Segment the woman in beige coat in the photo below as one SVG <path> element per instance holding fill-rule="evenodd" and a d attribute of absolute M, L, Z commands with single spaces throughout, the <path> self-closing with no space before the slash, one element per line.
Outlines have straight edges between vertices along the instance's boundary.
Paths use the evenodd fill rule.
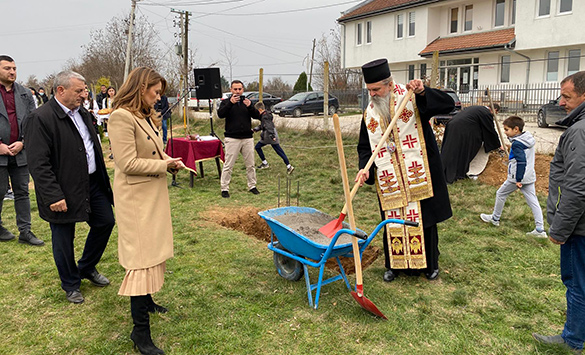
<path fill-rule="evenodd" d="M 154 345 L 151 338 L 148 312 L 166 312 L 167 309 L 154 303 L 151 294 L 160 290 L 164 281 L 165 261 L 173 256 L 173 246 L 172 227 L 166 172 L 185 168 L 180 159 L 171 158 L 164 153 L 162 140 L 159 135 L 160 119 L 154 108 L 154 104 L 164 92 L 166 85 L 165 79 L 153 70 L 146 67 L 140 67 L 132 71 L 115 98 L 114 110 L 109 119 L 111 144 L 114 156 L 115 174 L 113 187 L 116 218 L 118 226 L 118 251 L 120 264 L 127 270 L 119 291 L 119 295 L 130 296 L 134 327 L 130 337 L 142 354 L 165 354 Z"/>

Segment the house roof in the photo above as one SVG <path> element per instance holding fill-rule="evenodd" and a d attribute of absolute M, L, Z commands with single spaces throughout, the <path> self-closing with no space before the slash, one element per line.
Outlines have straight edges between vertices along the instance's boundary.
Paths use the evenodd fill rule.
<path fill-rule="evenodd" d="M 499 48 L 503 49 L 506 44 L 512 43 L 515 38 L 514 28 L 510 28 L 506 29 L 457 36 L 443 38 L 439 37 L 426 46 L 418 55 L 425 57 L 432 56 L 434 51 L 439 51 L 439 54 L 452 54 L 464 52 L 473 52 L 487 50 L 491 50 Z"/>
<path fill-rule="evenodd" d="M 372 16 L 381 13 L 394 11 L 401 8 L 417 6 L 428 3 L 437 2 L 443 0 L 367 0 L 349 10 L 336 21 L 343 22 L 359 18 Z"/>

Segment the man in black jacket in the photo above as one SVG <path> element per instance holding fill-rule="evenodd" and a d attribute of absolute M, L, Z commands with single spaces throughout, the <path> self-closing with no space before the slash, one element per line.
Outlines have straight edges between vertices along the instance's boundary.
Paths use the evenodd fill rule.
<path fill-rule="evenodd" d="M 100 287 L 109 285 L 109 280 L 97 272 L 96 267 L 105 249 L 115 222 L 112 209 L 113 199 L 112 191 L 103 158 L 100 141 L 92 125 L 91 114 L 81 106 L 85 87 L 85 79 L 76 72 L 67 71 L 57 74 L 54 84 L 54 96 L 49 102 L 30 114 L 25 124 L 25 146 L 29 153 L 29 167 L 34 180 L 40 218 L 50 223 L 52 233 L 53 255 L 61 281 L 61 286 L 66 293 L 67 300 L 73 303 L 82 303 L 84 299 L 80 291 L 81 278 L 86 278 L 93 284 Z M 75 223 L 86 221 L 90 227 L 81 259 L 76 264 L 74 254 Z"/>
<path fill-rule="evenodd" d="M 259 112 L 251 105 L 251 101 L 242 96 L 244 90 L 243 83 L 238 80 L 234 80 L 231 84 L 231 88 L 232 96 L 228 99 L 222 101 L 218 110 L 218 117 L 226 119 L 225 128 L 225 160 L 221 177 L 221 195 L 225 198 L 230 198 L 229 186 L 234 165 L 239 153 L 242 154 L 246 168 L 248 190 L 254 194 L 260 194 L 256 187 L 256 176 L 254 164 L 254 148 L 253 131 L 251 125 L 251 118 L 260 119 Z"/>

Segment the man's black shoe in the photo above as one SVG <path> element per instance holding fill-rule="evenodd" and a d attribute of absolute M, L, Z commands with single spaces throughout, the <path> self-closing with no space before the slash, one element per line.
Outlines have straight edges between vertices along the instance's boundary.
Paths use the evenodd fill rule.
<path fill-rule="evenodd" d="M 257 189 L 256 187 L 253 188 L 248 191 L 256 195 L 260 194 L 260 193 Z"/>
<path fill-rule="evenodd" d="M 533 338 L 539 342 L 545 344 L 555 344 L 562 345 L 566 348 L 570 350 L 575 354 L 582 354 L 582 349 L 577 349 L 573 348 L 568 344 L 564 340 L 561 335 L 547 336 L 536 333 L 532 333 Z"/>
<path fill-rule="evenodd" d="M 79 304 L 84 302 L 84 299 L 79 289 L 75 289 L 77 290 L 67 291 L 66 292 L 66 297 L 68 301 L 75 304 Z"/>
<path fill-rule="evenodd" d="M 396 274 L 389 269 L 389 270 L 386 271 L 383 276 L 383 280 L 387 282 L 391 282 L 392 281 L 396 278 Z"/>
<path fill-rule="evenodd" d="M 30 230 L 28 231 L 22 232 L 20 233 L 18 242 L 20 243 L 29 244 L 35 246 L 41 246 L 45 244 L 43 240 L 38 239 Z"/>
<path fill-rule="evenodd" d="M 221 191 L 221 196 L 224 198 L 229 198 L 230 196 L 229 192 L 227 191 Z"/>
<path fill-rule="evenodd" d="M 93 285 L 97 286 L 102 287 L 106 286 L 110 284 L 110 282 L 106 277 L 102 275 L 96 270 L 87 275 L 84 275 L 83 278 L 88 279 Z"/>
<path fill-rule="evenodd" d="M 14 239 L 16 237 L 12 233 L 2 226 L 0 224 L 0 241 L 9 241 Z"/>
<path fill-rule="evenodd" d="M 439 269 L 436 269 L 431 272 L 427 272 L 425 273 L 425 277 L 429 280 L 436 280 L 439 275 Z"/>

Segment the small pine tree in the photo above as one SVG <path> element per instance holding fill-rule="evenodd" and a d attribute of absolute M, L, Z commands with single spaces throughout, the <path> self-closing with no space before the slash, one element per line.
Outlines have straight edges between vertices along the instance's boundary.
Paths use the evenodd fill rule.
<path fill-rule="evenodd" d="M 302 72 L 296 82 L 294 86 L 293 91 L 294 93 L 303 92 L 307 91 L 307 79 L 307 74 L 304 72 Z M 310 84 L 308 90 L 309 91 L 313 91 L 313 90 Z"/>

